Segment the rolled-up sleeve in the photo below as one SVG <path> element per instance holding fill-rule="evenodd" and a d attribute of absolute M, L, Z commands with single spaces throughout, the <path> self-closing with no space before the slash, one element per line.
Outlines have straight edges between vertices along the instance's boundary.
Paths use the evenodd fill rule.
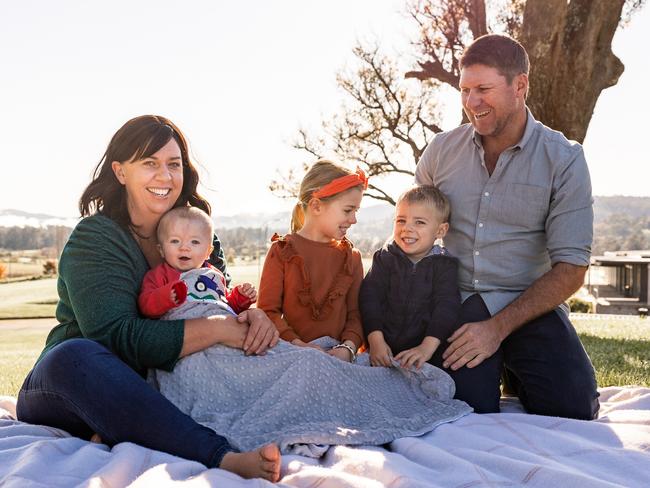
<path fill-rule="evenodd" d="M 582 147 L 576 144 L 567 149 L 566 157 L 568 161 L 555 176 L 552 195 L 546 224 L 547 246 L 552 265 L 561 262 L 582 266 L 588 266 L 590 261 L 593 232 L 593 201 L 590 176 Z"/>

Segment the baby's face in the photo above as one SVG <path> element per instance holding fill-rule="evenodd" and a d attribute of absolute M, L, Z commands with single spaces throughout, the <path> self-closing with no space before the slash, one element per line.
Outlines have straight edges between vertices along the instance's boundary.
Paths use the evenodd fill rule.
<path fill-rule="evenodd" d="M 181 272 L 201 267 L 212 251 L 212 236 L 208 228 L 201 223 L 185 219 L 176 219 L 167 223 L 160 245 L 161 255 L 169 265 Z"/>

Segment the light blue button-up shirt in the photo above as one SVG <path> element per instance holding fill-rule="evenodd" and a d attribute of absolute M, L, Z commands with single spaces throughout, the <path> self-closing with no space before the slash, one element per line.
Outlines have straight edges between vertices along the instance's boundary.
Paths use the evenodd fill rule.
<path fill-rule="evenodd" d="M 492 175 L 487 172 L 481 138 L 468 123 L 453 130 L 437 134 L 426 149 L 417 165 L 415 177 L 417 184 L 436 184 L 451 202 L 450 230 L 445 238 L 445 246 L 460 260 L 459 281 L 463 298 L 479 292 L 492 316 L 510 303 L 558 262 L 589 266 L 593 233 L 593 215 L 590 177 L 581 144 L 565 139 L 562 133 L 550 129 L 539 122 L 528 112 L 526 127 L 522 139 L 500 155 Z"/>

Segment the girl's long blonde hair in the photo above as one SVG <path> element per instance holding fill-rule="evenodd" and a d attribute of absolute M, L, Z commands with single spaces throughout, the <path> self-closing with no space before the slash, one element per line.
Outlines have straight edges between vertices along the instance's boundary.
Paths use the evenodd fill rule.
<path fill-rule="evenodd" d="M 314 192 L 337 178 L 353 174 L 355 172 L 328 160 L 322 159 L 315 162 L 309 169 L 301 181 L 298 198 L 298 202 L 293 209 L 291 220 L 291 232 L 294 233 L 298 231 L 303 227 L 305 219 L 305 211 L 311 199 Z M 337 194 L 325 197 L 319 199 L 325 201 L 335 198 L 339 195 Z"/>

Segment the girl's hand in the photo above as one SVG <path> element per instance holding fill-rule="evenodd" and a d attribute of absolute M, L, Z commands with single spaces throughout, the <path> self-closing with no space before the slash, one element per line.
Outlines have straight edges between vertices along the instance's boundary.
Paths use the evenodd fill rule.
<path fill-rule="evenodd" d="M 395 358 L 399 362 L 401 367 L 408 369 L 414 366 L 417 370 L 421 369 L 422 365 L 430 359 L 440 343 L 438 339 L 433 337 L 427 336 L 419 346 L 400 352 Z"/>
<path fill-rule="evenodd" d="M 273 323 L 261 309 L 253 308 L 243 311 L 238 315 L 237 320 L 240 323 L 248 323 L 249 326 L 242 347 L 246 355 L 256 354 L 257 355 L 263 355 L 267 349 L 274 347 L 279 342 L 279 333 Z"/>
<path fill-rule="evenodd" d="M 372 366 L 392 367 L 392 358 L 393 356 L 392 351 L 385 341 L 382 331 L 374 331 L 368 335 L 370 362 Z"/>
<path fill-rule="evenodd" d="M 350 351 L 345 348 L 338 348 L 336 349 L 331 349 L 327 351 L 328 354 L 346 362 L 351 362 L 352 360 L 352 356 L 350 352 Z"/>
<path fill-rule="evenodd" d="M 322 352 L 324 352 L 324 349 L 316 344 L 306 343 L 299 339 L 294 339 L 291 343 L 296 346 L 301 347 L 306 347 L 313 348 Z"/>
<path fill-rule="evenodd" d="M 255 288 L 252 284 L 248 283 L 244 283 L 236 286 L 236 287 L 241 294 L 245 296 L 249 299 L 251 303 L 255 302 L 257 298 L 257 292 Z"/>

